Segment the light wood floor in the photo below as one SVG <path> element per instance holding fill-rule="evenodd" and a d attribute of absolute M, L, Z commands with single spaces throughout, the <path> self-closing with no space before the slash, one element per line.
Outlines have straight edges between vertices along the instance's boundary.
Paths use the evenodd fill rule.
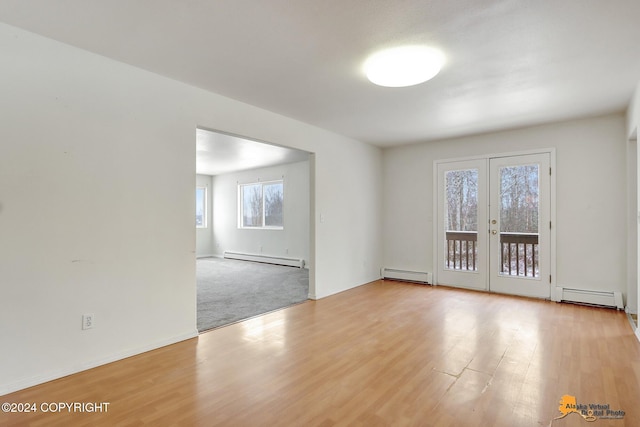
<path fill-rule="evenodd" d="M 204 334 L 197 338 L 2 397 L 1 402 L 109 402 L 108 413 L 46 413 L 24 414 L 0 413 L 0 425 L 131 426 L 146 424 L 157 426 L 464 426 L 640 426 L 640 344 L 623 312 L 446 288 L 378 281 L 319 301 L 312 301 Z M 555 421 L 561 396 L 574 395 L 579 403 L 609 404 L 611 409 L 627 412 L 622 420 L 599 419 L 591 424 L 575 413 Z"/>

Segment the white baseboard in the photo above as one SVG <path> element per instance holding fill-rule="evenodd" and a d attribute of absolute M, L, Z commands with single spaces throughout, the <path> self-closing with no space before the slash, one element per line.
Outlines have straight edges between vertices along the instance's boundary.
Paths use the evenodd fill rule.
<path fill-rule="evenodd" d="M 56 370 L 43 374 L 21 379 L 7 384 L 0 385 L 0 396 L 15 392 L 23 389 L 41 384 L 90 369 L 120 360 L 143 353 L 199 336 L 197 329 L 196 331 L 176 336 L 130 350 L 115 353 L 109 356 L 83 363 L 73 368 Z"/>
<path fill-rule="evenodd" d="M 623 297 L 621 291 L 610 291 L 586 289 L 564 287 L 556 286 L 555 293 L 557 299 L 554 301 L 564 301 L 595 305 L 606 306 L 622 310 L 624 309 L 623 302 Z"/>
<path fill-rule="evenodd" d="M 406 281 L 427 284 L 432 284 L 433 282 L 432 273 L 428 272 L 408 270 L 399 269 L 384 267 L 381 270 L 381 277 L 384 279 L 388 279 Z"/>

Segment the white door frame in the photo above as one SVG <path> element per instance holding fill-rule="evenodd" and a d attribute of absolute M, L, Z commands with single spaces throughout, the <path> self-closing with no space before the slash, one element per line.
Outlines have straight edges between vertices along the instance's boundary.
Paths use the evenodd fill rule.
<path fill-rule="evenodd" d="M 470 289 L 481 290 L 488 290 L 489 254 L 488 250 L 478 250 L 475 262 L 478 270 L 448 270 L 443 268 L 445 257 L 441 246 L 436 246 L 434 268 L 435 278 L 439 281 L 434 283 L 441 283 L 445 285 L 457 286 Z M 486 201 L 489 197 L 489 190 L 485 184 L 488 180 L 488 162 L 484 159 L 471 159 L 473 160 L 439 162 L 435 165 L 438 181 L 442 178 L 447 171 L 476 170 L 478 174 L 478 200 Z M 488 222 L 488 209 L 478 209 L 477 216 L 477 225 L 476 248 L 488 247 L 489 239 L 488 233 L 482 232 Z M 434 236 L 435 240 L 441 243 L 445 241 L 445 231 L 443 226 L 442 207 L 435 216 L 436 230 Z M 434 202 L 437 206 L 442 201 L 447 202 L 444 186 L 436 184 L 438 193 Z"/>
<path fill-rule="evenodd" d="M 433 188 L 432 199 L 433 207 L 432 254 L 432 269 L 433 281 L 434 287 L 438 282 L 438 246 L 440 243 L 438 239 L 439 225 L 437 218 L 439 217 L 438 207 L 438 165 L 442 163 L 459 162 L 474 160 L 485 160 L 488 162 L 490 158 L 518 156 L 534 154 L 549 154 L 549 162 L 552 172 L 550 178 L 550 218 L 551 222 L 550 239 L 550 272 L 551 276 L 550 291 L 550 299 L 553 301 L 559 301 L 556 291 L 557 262 L 556 241 L 556 175 L 556 152 L 555 148 L 542 148 L 540 149 L 512 152 L 497 153 L 457 158 L 440 159 L 433 162 Z"/>

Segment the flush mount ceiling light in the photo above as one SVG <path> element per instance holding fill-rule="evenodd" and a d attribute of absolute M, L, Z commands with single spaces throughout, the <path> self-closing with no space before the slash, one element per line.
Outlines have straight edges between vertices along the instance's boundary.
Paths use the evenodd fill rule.
<path fill-rule="evenodd" d="M 387 87 L 403 87 L 415 85 L 422 83 L 434 77 L 440 70 L 444 62 L 444 58 L 441 52 L 435 49 L 423 46 L 407 46 L 383 50 L 374 54 L 367 59 L 364 65 L 364 70 L 369 80 L 374 84 Z"/>

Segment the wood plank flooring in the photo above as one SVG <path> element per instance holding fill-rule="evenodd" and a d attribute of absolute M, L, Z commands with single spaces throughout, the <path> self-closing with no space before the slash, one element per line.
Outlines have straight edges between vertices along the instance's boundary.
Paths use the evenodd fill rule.
<path fill-rule="evenodd" d="M 139 426 L 380 426 L 640 426 L 640 346 L 623 312 L 492 294 L 387 281 L 379 281 L 317 301 L 312 301 L 206 333 L 199 337 L 2 397 L 0 402 L 37 403 L 37 413 L 0 413 L 1 426 Z M 579 404 L 608 404 L 610 409 L 626 411 L 623 419 L 598 419 L 591 424 L 574 412 L 559 420 L 559 402 L 563 395 L 575 396 Z M 110 402 L 106 413 L 43 412 L 40 405 L 53 402 Z"/>

